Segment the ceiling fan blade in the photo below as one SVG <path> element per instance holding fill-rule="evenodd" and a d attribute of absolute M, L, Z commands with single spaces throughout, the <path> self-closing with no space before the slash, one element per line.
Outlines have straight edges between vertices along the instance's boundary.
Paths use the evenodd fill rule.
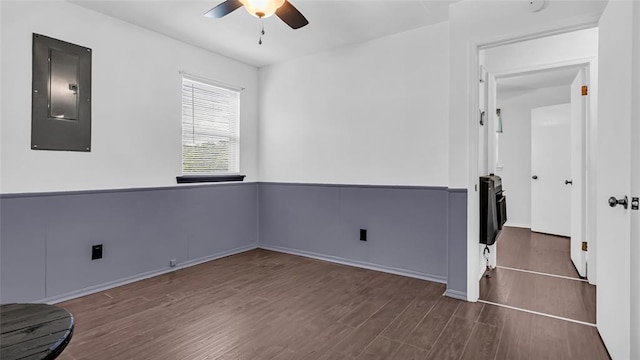
<path fill-rule="evenodd" d="M 219 18 L 223 17 L 237 9 L 243 5 L 239 0 L 226 0 L 213 8 L 203 15 L 206 17 L 215 18 Z"/>
<path fill-rule="evenodd" d="M 292 5 L 289 1 L 285 0 L 284 4 L 276 10 L 276 15 L 283 21 L 292 28 L 295 29 L 301 28 L 309 23 L 307 19 Z"/>

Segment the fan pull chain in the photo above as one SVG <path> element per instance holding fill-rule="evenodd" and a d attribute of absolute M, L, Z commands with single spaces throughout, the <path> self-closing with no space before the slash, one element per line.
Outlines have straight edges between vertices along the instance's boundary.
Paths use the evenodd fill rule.
<path fill-rule="evenodd" d="M 262 45 L 262 36 L 265 35 L 264 24 L 264 20 L 261 16 L 260 21 L 261 19 L 261 29 L 260 36 L 258 44 L 261 45 Z"/>

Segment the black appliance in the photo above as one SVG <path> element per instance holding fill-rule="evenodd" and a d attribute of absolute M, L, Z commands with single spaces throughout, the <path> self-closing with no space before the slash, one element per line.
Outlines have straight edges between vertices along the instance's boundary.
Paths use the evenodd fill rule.
<path fill-rule="evenodd" d="M 480 239 L 480 243 L 488 245 L 493 245 L 497 239 L 499 233 L 507 219 L 506 200 L 502 188 L 501 178 L 493 174 L 480 177 Z"/>

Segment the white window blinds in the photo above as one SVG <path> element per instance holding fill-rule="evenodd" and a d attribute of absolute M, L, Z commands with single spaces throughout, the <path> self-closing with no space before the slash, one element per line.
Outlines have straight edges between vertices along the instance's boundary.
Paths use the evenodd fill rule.
<path fill-rule="evenodd" d="M 239 174 L 239 114 L 240 92 L 183 77 L 182 92 L 182 165 L 183 175 L 224 174 Z"/>

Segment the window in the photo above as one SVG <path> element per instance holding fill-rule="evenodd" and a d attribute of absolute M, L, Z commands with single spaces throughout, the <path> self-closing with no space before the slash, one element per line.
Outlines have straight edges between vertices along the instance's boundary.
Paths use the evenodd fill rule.
<path fill-rule="evenodd" d="M 195 175 L 227 175 L 239 173 L 239 111 L 240 95 L 239 91 L 232 90 L 189 78 L 183 76 L 182 87 L 182 172 L 184 176 Z"/>

